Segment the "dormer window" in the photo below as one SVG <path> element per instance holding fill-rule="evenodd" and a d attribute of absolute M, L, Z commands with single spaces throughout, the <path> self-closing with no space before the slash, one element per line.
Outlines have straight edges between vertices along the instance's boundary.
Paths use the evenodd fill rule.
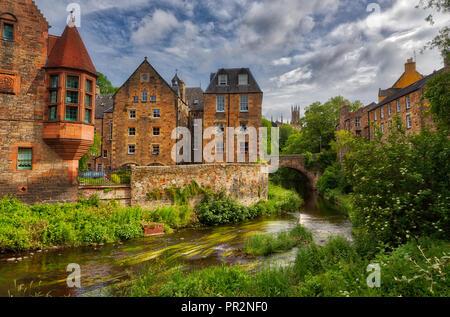
<path fill-rule="evenodd" d="M 238 79 L 238 85 L 248 85 L 248 75 L 246 74 L 239 74 Z"/>
<path fill-rule="evenodd" d="M 14 25 L 9 23 L 4 23 L 3 26 L 3 39 L 10 40 L 14 40 Z"/>
<path fill-rule="evenodd" d="M 219 75 L 218 78 L 218 85 L 221 86 L 226 86 L 227 84 L 227 75 Z"/>
<path fill-rule="evenodd" d="M 193 102 L 194 105 L 198 105 L 199 104 L 199 100 L 197 99 L 196 98 Z"/>

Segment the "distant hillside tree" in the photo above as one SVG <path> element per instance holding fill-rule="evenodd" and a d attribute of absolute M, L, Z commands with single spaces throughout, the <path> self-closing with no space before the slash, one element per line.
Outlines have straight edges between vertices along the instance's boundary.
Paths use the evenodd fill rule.
<path fill-rule="evenodd" d="M 100 72 L 98 72 L 97 85 L 100 89 L 100 93 L 103 95 L 109 94 L 113 94 L 120 88 L 118 87 L 114 87 L 106 75 L 105 75 Z"/>

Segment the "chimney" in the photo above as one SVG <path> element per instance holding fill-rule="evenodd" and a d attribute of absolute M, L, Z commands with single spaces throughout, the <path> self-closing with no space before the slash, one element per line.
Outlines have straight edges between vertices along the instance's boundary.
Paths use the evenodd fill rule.
<path fill-rule="evenodd" d="M 405 73 L 408 74 L 412 74 L 416 72 L 416 62 L 412 59 L 414 58 L 409 58 L 411 59 L 408 59 L 406 64 L 405 65 Z"/>

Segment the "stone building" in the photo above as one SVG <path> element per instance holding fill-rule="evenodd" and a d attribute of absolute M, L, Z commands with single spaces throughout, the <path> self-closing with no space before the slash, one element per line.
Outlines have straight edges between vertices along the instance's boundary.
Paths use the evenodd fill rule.
<path fill-rule="evenodd" d="M 48 35 L 49 23 L 32 0 L 1 0 L 0 5 L 0 130 L 1 148 L 0 171 L 0 196 L 11 194 L 28 203 L 73 201 L 77 200 L 77 187 L 76 183 L 78 160 L 93 143 L 96 71 L 76 27 L 71 23 L 60 37 Z"/>
<path fill-rule="evenodd" d="M 337 131 L 341 130 L 345 130 L 351 132 L 355 136 L 359 136 L 370 139 L 369 121 L 368 112 L 372 107 L 376 105 L 375 102 L 369 105 L 358 109 L 356 111 L 350 112 L 350 106 L 348 103 L 344 103 L 341 108 L 340 113 L 340 119 L 339 123 L 336 127 Z"/>
<path fill-rule="evenodd" d="M 96 131 L 102 138 L 101 157 L 95 158 L 88 163 L 92 169 L 104 171 L 113 171 L 127 168 L 132 165 L 147 166 L 153 166 L 157 165 L 166 166 L 178 164 L 172 158 L 172 150 L 176 142 L 172 137 L 172 131 L 178 127 L 189 127 L 189 109 L 186 103 L 186 91 L 185 84 L 176 75 L 172 81 L 172 85 L 168 84 L 145 58 L 141 64 L 113 96 L 99 96 L 97 103 Z M 178 152 L 177 156 L 183 154 Z"/>
<path fill-rule="evenodd" d="M 429 110 L 429 106 L 427 101 L 422 99 L 425 92 L 427 82 L 440 72 L 449 71 L 446 67 L 427 76 L 422 75 L 416 71 L 416 64 L 409 58 L 405 66 L 405 71 L 393 86 L 387 90 L 380 90 L 382 96 L 380 102 L 369 109 L 369 124 L 376 124 L 384 135 L 385 138 L 389 133 L 389 129 L 394 123 L 394 117 L 397 115 L 408 133 L 417 133 L 422 129 L 426 127 L 432 130 L 435 128 L 435 122 Z M 375 137 L 375 128 L 371 126 L 371 137 Z"/>
<path fill-rule="evenodd" d="M 250 160 L 249 154 L 258 153 L 258 141 L 253 148 L 250 143 L 249 134 L 253 127 L 258 132 L 262 122 L 262 107 L 263 93 L 251 72 L 249 68 L 235 68 L 233 69 L 219 69 L 216 73 L 212 73 L 210 77 L 210 83 L 204 94 L 205 101 L 203 118 L 203 129 L 204 133 L 203 148 L 209 153 L 207 146 L 209 142 L 214 142 L 213 151 L 215 157 L 214 161 L 218 162 L 222 161 L 227 162 L 238 162 L 240 157 L 247 162 Z M 244 138 L 236 135 L 233 139 L 227 132 L 227 127 L 232 128 L 244 135 Z M 206 134 L 208 128 L 215 129 L 216 135 L 209 138 Z M 227 154 L 227 144 L 230 150 Z M 211 160 L 205 157 L 204 161 Z M 212 141 L 213 137 L 216 141 Z"/>

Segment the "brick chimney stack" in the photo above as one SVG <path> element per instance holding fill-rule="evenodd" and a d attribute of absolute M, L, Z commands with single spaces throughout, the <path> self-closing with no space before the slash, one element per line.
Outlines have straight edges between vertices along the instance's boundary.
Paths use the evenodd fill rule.
<path fill-rule="evenodd" d="M 409 58 L 407 61 L 406 65 L 405 63 L 405 73 L 408 74 L 414 74 L 416 71 L 416 62 L 412 59 L 414 58 Z"/>

